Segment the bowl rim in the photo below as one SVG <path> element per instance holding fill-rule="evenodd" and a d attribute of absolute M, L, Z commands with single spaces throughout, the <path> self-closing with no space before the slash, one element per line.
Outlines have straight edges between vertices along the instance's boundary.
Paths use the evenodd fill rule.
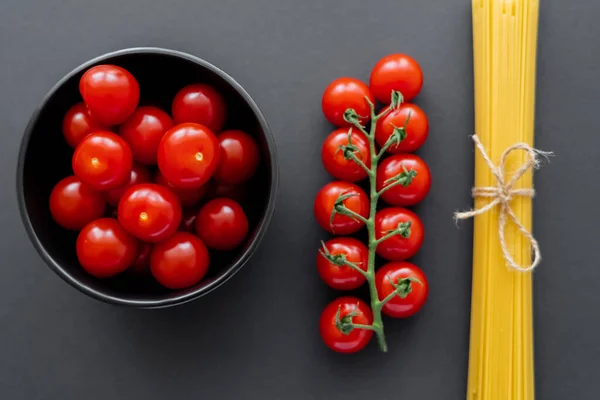
<path fill-rule="evenodd" d="M 157 47 L 132 47 L 109 52 L 87 61 L 74 68 L 56 83 L 47 93 L 32 113 L 21 140 L 18 157 L 16 187 L 17 197 L 20 215 L 29 238 L 38 254 L 53 271 L 65 281 L 79 291 L 91 297 L 106 303 L 141 308 L 163 308 L 184 304 L 203 296 L 218 288 L 235 275 L 248 261 L 257 249 L 264 236 L 273 216 L 278 196 L 279 182 L 279 172 L 277 152 L 274 138 L 266 119 L 255 101 L 249 94 L 235 79 L 213 64 L 196 56 L 181 51 Z M 48 253 L 41 243 L 33 228 L 26 206 L 23 185 L 23 177 L 25 156 L 33 131 L 36 122 L 41 111 L 55 94 L 69 79 L 94 65 L 114 57 L 133 54 L 157 54 L 177 57 L 191 62 L 209 70 L 217 75 L 230 85 L 246 102 L 256 117 L 263 132 L 269 153 L 271 174 L 271 182 L 266 210 L 251 244 L 247 247 L 235 263 L 230 266 L 223 274 L 207 285 L 187 293 L 183 293 L 166 299 L 146 300 L 125 299 L 118 296 L 103 293 L 75 279 L 52 257 Z"/>

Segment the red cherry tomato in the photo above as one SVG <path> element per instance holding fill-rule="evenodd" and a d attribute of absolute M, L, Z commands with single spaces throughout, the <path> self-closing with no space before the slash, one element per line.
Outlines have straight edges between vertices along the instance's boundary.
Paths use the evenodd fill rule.
<path fill-rule="evenodd" d="M 322 110 L 327 120 L 332 124 L 341 127 L 351 126 L 352 125 L 344 120 L 344 114 L 348 108 L 352 108 L 360 118 L 361 124 L 364 124 L 370 120 L 370 108 L 365 98 L 368 97 L 374 104 L 375 98 L 368 86 L 358 79 L 345 77 L 334 80 L 326 89 L 322 98 Z"/>
<path fill-rule="evenodd" d="M 422 222 L 416 214 L 406 209 L 398 207 L 393 207 L 379 210 L 375 217 L 375 233 L 377 240 L 394 230 L 398 229 L 399 225 L 404 228 L 403 235 L 398 234 L 387 239 L 378 245 L 376 252 L 380 256 L 391 261 L 399 261 L 407 259 L 415 255 L 422 245 L 424 237 L 424 232 Z"/>
<path fill-rule="evenodd" d="M 344 322 L 347 320 L 355 324 L 366 325 L 371 325 L 373 322 L 373 315 L 369 306 L 363 301 L 357 298 L 348 296 L 339 298 L 327 305 L 322 314 L 320 320 L 320 334 L 325 344 L 331 349 L 340 353 L 354 353 L 363 349 L 369 342 L 374 334 L 372 330 L 361 329 L 355 328 L 346 334 L 339 329 L 336 317 L 339 309 L 339 319 Z M 348 314 L 356 314 L 351 316 Z"/>
<path fill-rule="evenodd" d="M 400 176 L 404 183 L 399 184 L 385 191 L 381 196 L 384 201 L 391 205 L 400 206 L 412 206 L 422 201 L 429 192 L 431 185 L 431 175 L 428 167 L 424 161 L 418 156 L 411 154 L 401 154 L 392 156 L 384 160 L 377 168 L 377 190 L 380 191 L 385 187 L 394 184 L 393 178 Z"/>
<path fill-rule="evenodd" d="M 53 189 L 50 196 L 50 209 L 52 217 L 58 224 L 67 229 L 74 230 L 79 230 L 92 221 L 100 218 L 104 215 L 106 204 L 105 200 L 102 194 L 93 190 L 88 186 L 84 184 L 75 176 L 70 176 L 58 182 Z"/>
<path fill-rule="evenodd" d="M 317 194 L 314 205 L 314 213 L 317 221 L 322 228 L 331 233 L 339 235 L 349 235 L 357 231 L 364 226 L 363 222 L 341 214 L 337 213 L 331 221 L 331 217 L 336 201 L 340 195 L 352 195 L 343 200 L 344 206 L 350 210 L 360 215 L 365 218 L 368 218 L 370 204 L 369 199 L 364 191 L 356 185 L 351 183 L 340 181 L 334 181 L 324 186 Z"/>
<path fill-rule="evenodd" d="M 113 65 L 98 65 L 87 70 L 83 75 L 79 84 L 79 90 L 93 118 L 99 122 L 108 126 L 117 125 L 123 123 L 134 111 L 139 103 L 140 95 L 139 85 L 133 75 L 123 68 Z"/>
<path fill-rule="evenodd" d="M 186 232 L 177 232 L 172 236 L 165 240 L 156 244 L 151 251 L 150 261 L 151 271 L 156 280 L 162 285 L 170 289 L 180 289 L 192 286 L 199 282 L 205 275 L 208 270 L 210 261 L 208 250 L 202 241 L 194 235 Z"/>
<path fill-rule="evenodd" d="M 125 231 L 115 219 L 107 218 L 103 218 L 94 221 L 85 226 L 80 232 L 76 242 L 76 251 L 78 259 L 84 270 L 90 274 L 98 278 L 105 278 L 113 276 L 122 272 L 129 268 L 135 261 L 138 255 L 138 243 L 135 238 Z"/>
<path fill-rule="evenodd" d="M 195 224 L 198 214 L 199 210 L 195 208 L 187 208 L 183 209 L 182 220 L 179 229 L 181 231 L 189 232 L 193 233 L 195 229 Z"/>
<path fill-rule="evenodd" d="M 250 179 L 256 171 L 259 163 L 260 153 L 258 146 L 254 139 L 249 135 L 239 130 L 229 130 L 223 132 L 218 135 L 221 151 L 220 163 L 213 177 L 217 181 L 225 184 L 234 185 L 242 183 Z"/>
<path fill-rule="evenodd" d="M 156 107 L 150 106 L 145 106 L 137 108 L 135 111 L 119 129 L 119 134 L 130 145 L 134 159 L 143 164 L 156 164 L 158 147 L 161 140 L 166 131 L 173 126 L 173 122 L 171 118 L 167 113 Z"/>
<path fill-rule="evenodd" d="M 239 203 L 244 203 L 247 197 L 248 188 L 246 184 L 234 185 L 229 185 L 221 183 L 211 180 L 207 185 L 207 191 L 206 198 L 210 200 L 218 198 L 228 198 L 233 200 Z"/>
<path fill-rule="evenodd" d="M 226 104 L 224 98 L 211 86 L 204 84 L 191 84 L 180 90 L 175 97 L 172 104 L 172 114 L 176 124 L 189 122 L 204 125 L 214 132 L 217 133 L 221 131 L 224 125 L 226 118 Z"/>
<path fill-rule="evenodd" d="M 71 147 L 75 148 L 80 143 L 83 138 L 92 132 L 105 130 L 107 129 L 93 119 L 84 103 L 77 103 L 68 110 L 63 119 L 62 126 L 62 131 L 66 141 Z"/>
<path fill-rule="evenodd" d="M 366 171 L 352 159 L 346 159 L 345 153 L 341 146 L 348 146 L 348 128 L 342 128 L 334 131 L 328 136 L 323 145 L 321 155 L 322 161 L 327 172 L 335 178 L 341 180 L 353 182 L 361 180 L 368 176 Z M 362 133 L 353 130 L 351 134 L 351 143 L 358 149 L 354 150 L 348 147 L 346 151 L 348 154 L 352 153 L 368 167 L 370 167 L 370 152 L 369 143 Z"/>
<path fill-rule="evenodd" d="M 329 261 L 325 256 L 325 249 L 321 249 L 317 257 L 317 269 L 320 276 L 325 283 L 331 287 L 338 290 L 352 290 L 361 286 L 367 280 L 361 273 L 346 265 L 339 266 Z M 345 260 L 354 264 L 366 272 L 368 267 L 368 249 L 363 243 L 356 239 L 348 237 L 338 237 L 330 240 L 325 243 L 325 247 L 331 256 L 344 256 Z"/>
<path fill-rule="evenodd" d="M 94 189 L 99 190 L 105 190 L 112 189 L 124 186 L 129 181 L 133 164 L 132 152 L 126 142 L 120 137 L 113 133 L 105 131 L 99 131 L 91 134 L 85 137 L 76 148 L 72 158 L 72 167 L 76 176 Z"/>
<path fill-rule="evenodd" d="M 138 238 L 146 242 L 154 243 L 163 240 L 172 235 L 176 232 L 180 224 L 182 216 L 182 211 L 180 203 L 178 199 L 174 193 L 166 187 L 154 184 L 147 183 L 134 185 L 128 188 L 121 198 L 118 208 L 118 219 L 122 226 L 129 232 Z"/>
<path fill-rule="evenodd" d="M 109 204 L 113 206 L 117 207 L 122 196 L 126 189 L 133 185 L 143 183 L 147 183 L 151 182 L 151 176 L 149 171 L 143 166 L 139 164 L 134 163 L 131 170 L 129 182 L 123 186 L 118 188 L 109 190 L 105 192 L 106 198 Z"/>
<path fill-rule="evenodd" d="M 150 259 L 150 255 L 153 245 L 146 243 L 139 243 L 139 251 L 138 256 L 136 260 L 133 265 L 129 269 L 130 273 L 140 276 L 145 275 L 149 272 Z"/>
<path fill-rule="evenodd" d="M 207 186 L 206 184 L 198 188 L 180 188 L 176 187 L 168 181 L 160 171 L 157 171 L 155 179 L 155 182 L 160 185 L 165 186 L 172 190 L 180 200 L 182 206 L 192 206 L 200 202 L 205 195 L 207 190 Z"/>
<path fill-rule="evenodd" d="M 406 124 L 405 132 L 407 136 L 397 145 L 395 144 L 389 147 L 388 151 L 393 154 L 413 152 L 421 147 L 428 137 L 429 125 L 428 119 L 424 111 L 416 105 L 411 103 L 402 103 L 398 109 L 392 111 L 382 118 L 377 121 L 375 137 L 377 144 L 382 148 L 394 131 L 394 127 L 402 128 Z"/>
<path fill-rule="evenodd" d="M 196 233 L 204 242 L 208 247 L 217 250 L 231 250 L 237 247 L 243 243 L 248 233 L 248 220 L 241 206 L 233 200 L 223 198 L 210 201 L 201 208 L 195 223 Z"/>
<path fill-rule="evenodd" d="M 421 89 L 423 82 L 423 73 L 418 63 L 412 58 L 403 54 L 391 54 L 379 60 L 372 70 L 370 78 L 370 87 L 377 99 L 384 104 L 390 104 L 392 90 L 399 91 L 406 102 L 417 96 Z"/>
<path fill-rule="evenodd" d="M 392 262 L 383 266 L 376 272 L 375 279 L 379 299 L 382 300 L 398 289 L 400 293 L 395 296 L 382 307 L 382 311 L 385 315 L 396 318 L 402 318 L 412 316 L 422 308 L 428 296 L 428 282 L 423 272 L 418 267 L 411 263 L 407 262 Z"/>
<path fill-rule="evenodd" d="M 204 126 L 193 123 L 183 123 L 173 127 L 164 135 L 159 145 L 158 154 L 158 165 L 161 172 L 167 180 L 177 187 L 186 188 L 199 188 L 209 180 L 218 167 L 220 159 L 220 148 L 218 140 L 212 132 Z"/>

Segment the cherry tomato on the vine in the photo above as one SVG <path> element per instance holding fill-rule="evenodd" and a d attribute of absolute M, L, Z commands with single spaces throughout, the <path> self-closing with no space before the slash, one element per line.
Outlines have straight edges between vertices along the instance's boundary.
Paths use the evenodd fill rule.
<path fill-rule="evenodd" d="M 220 159 L 220 148 L 219 143 L 213 132 L 206 127 L 195 123 L 182 123 L 169 129 L 161 140 L 158 150 L 158 165 L 161 172 L 168 181 L 178 188 L 198 188 L 207 182 L 218 168 Z"/>
<path fill-rule="evenodd" d="M 383 266 L 376 272 L 375 279 L 379 299 L 382 300 L 395 291 L 399 292 L 395 296 L 382 307 L 382 312 L 386 315 L 396 318 L 402 318 L 411 316 L 418 312 L 424 304 L 428 296 L 428 282 L 422 270 L 412 263 L 406 262 L 392 262 Z"/>
<path fill-rule="evenodd" d="M 339 298 L 327 305 L 322 314 L 320 320 L 320 334 L 325 344 L 331 349 L 337 352 L 344 353 L 354 353 L 359 351 L 365 347 L 369 342 L 373 335 L 373 331 L 356 327 L 349 332 L 343 332 L 340 330 L 339 323 L 351 323 L 363 325 L 371 325 L 373 322 L 373 315 L 369 306 L 363 301 L 357 298 L 348 296 Z"/>
<path fill-rule="evenodd" d="M 205 275 L 208 270 L 210 260 L 209 253 L 205 245 L 199 238 L 192 234 L 187 232 L 177 232 L 172 236 L 161 242 L 155 244 L 151 252 L 150 259 L 150 266 L 152 274 L 159 283 L 170 289 L 180 289 L 192 286 L 200 281 Z"/>
<path fill-rule="evenodd" d="M 123 123 L 134 111 L 138 105 L 140 97 L 140 93 L 139 84 L 132 74 L 123 68 L 113 65 L 98 65 L 87 70 L 83 75 L 79 84 L 79 90 L 93 118 L 99 122 L 108 126 L 117 125 Z"/>
<path fill-rule="evenodd" d="M 173 126 L 173 122 L 171 118 L 167 113 L 156 107 L 150 106 L 144 106 L 136 109 L 132 115 L 120 127 L 119 134 L 130 146 L 134 159 L 143 164 L 156 164 L 158 147 L 161 140 L 166 131 Z"/>
<path fill-rule="evenodd" d="M 220 144 L 221 154 L 219 165 L 213 176 L 214 180 L 226 184 L 233 185 L 242 183 L 250 179 L 255 173 L 259 163 L 260 153 L 258 146 L 254 139 L 245 132 L 238 130 L 228 130 L 219 134 L 217 138 Z"/>
<path fill-rule="evenodd" d="M 344 120 L 344 114 L 348 108 L 354 109 L 362 125 L 370 120 L 370 108 L 368 103 L 364 97 L 368 97 L 373 104 L 375 101 L 375 97 L 367 85 L 361 81 L 355 78 L 343 77 L 335 80 L 326 88 L 322 98 L 322 110 L 327 120 L 334 125 L 340 127 L 351 126 L 351 124 Z"/>
<path fill-rule="evenodd" d="M 77 103 L 68 110 L 63 119 L 62 126 L 62 131 L 66 141 L 71 147 L 75 148 L 81 141 L 85 137 L 89 134 L 98 131 L 107 130 L 104 126 L 93 119 L 84 103 Z"/>
<path fill-rule="evenodd" d="M 84 270 L 95 277 L 102 278 L 111 277 L 124 271 L 134 264 L 138 255 L 138 243 L 136 239 L 124 230 L 117 220 L 110 218 L 103 218 L 94 221 L 85 226 L 79 234 L 76 244 L 76 251 L 78 259 Z"/>
<path fill-rule="evenodd" d="M 226 104 L 224 98 L 211 86 L 204 84 L 191 84 L 181 89 L 175 97 L 172 103 L 172 112 L 173 118 L 176 124 L 189 122 L 203 125 L 207 127 L 215 133 L 221 132 L 226 119 Z"/>
<path fill-rule="evenodd" d="M 180 224 L 182 216 L 182 209 L 179 200 L 169 188 L 155 184 L 147 183 L 134 185 L 128 188 L 122 196 L 118 208 L 118 220 L 127 231 L 143 241 L 154 243 L 165 239 L 176 232 Z"/>
<path fill-rule="evenodd" d="M 424 161 L 418 156 L 411 154 L 402 154 L 392 156 L 386 159 L 378 166 L 376 183 L 378 192 L 385 187 L 393 185 L 396 178 L 400 179 L 403 183 L 398 184 L 382 193 L 381 198 L 390 205 L 401 206 L 411 206 L 420 202 L 425 198 L 429 191 L 431 186 L 431 175 L 428 167 Z"/>
<path fill-rule="evenodd" d="M 92 221 L 100 218 L 104 215 L 106 204 L 104 197 L 101 193 L 93 190 L 87 185 L 83 183 L 75 176 L 70 176 L 63 179 L 56 184 L 53 189 L 50 196 L 50 211 L 53 218 L 58 224 L 67 229 L 74 230 L 79 230 Z"/>
<path fill-rule="evenodd" d="M 402 103 L 399 108 L 392 111 L 377 121 L 375 140 L 380 147 L 383 147 L 394 132 L 395 127 L 401 128 L 406 125 L 405 132 L 406 136 L 399 144 L 395 144 L 389 147 L 388 151 L 393 154 L 413 152 L 420 148 L 426 140 L 428 136 L 429 124 L 427 116 L 423 110 L 418 106 L 412 103 Z"/>
<path fill-rule="evenodd" d="M 349 145 L 348 134 L 350 128 L 342 128 L 334 131 L 327 137 L 322 147 L 321 157 L 325 168 L 330 175 L 337 179 L 353 182 L 361 180 L 368 176 L 367 172 L 358 164 L 352 159 L 345 158 L 347 155 L 354 154 L 358 160 L 362 161 L 368 169 L 370 166 L 370 148 L 367 140 L 362 133 L 354 129 L 351 133 L 351 145 Z"/>
<path fill-rule="evenodd" d="M 125 185 L 129 181 L 133 162 L 132 154 L 130 149 L 126 142 L 120 137 L 113 133 L 105 131 L 99 131 L 91 134 L 85 137 L 76 148 L 72 158 L 72 167 L 76 176 L 94 189 L 99 190 L 105 190 L 117 188 Z"/>
<path fill-rule="evenodd" d="M 198 188 L 180 188 L 175 186 L 168 181 L 160 171 L 157 171 L 155 178 L 155 182 L 160 185 L 165 186 L 172 190 L 180 200 L 182 206 L 192 206 L 198 203 L 205 196 L 207 189 L 207 184 L 203 185 Z"/>
<path fill-rule="evenodd" d="M 422 223 L 418 216 L 409 210 L 398 207 L 391 207 L 380 210 L 376 213 L 375 220 L 375 231 L 376 239 L 379 239 L 396 230 L 402 230 L 399 233 L 385 240 L 378 245 L 376 251 L 379 256 L 391 261 L 399 261 L 407 259 L 415 255 L 422 245 L 424 237 L 424 232 Z"/>
<path fill-rule="evenodd" d="M 417 96 L 421 89 L 423 82 L 423 73 L 418 63 L 412 58 L 403 54 L 391 54 L 380 59 L 374 67 L 371 73 L 370 80 L 370 87 L 377 99 L 384 104 L 390 104 L 392 90 L 399 91 L 406 102 Z"/>
<path fill-rule="evenodd" d="M 204 242 L 208 247 L 217 250 L 231 250 L 242 244 L 248 233 L 248 220 L 241 206 L 233 200 L 222 198 L 210 201 L 201 208 L 195 222 L 196 233 Z"/>
<path fill-rule="evenodd" d="M 123 186 L 118 188 L 109 190 L 105 192 L 106 198 L 109 204 L 116 207 L 119 203 L 121 197 L 127 188 L 135 184 L 145 183 L 149 183 L 151 180 L 151 176 L 149 171 L 143 166 L 139 164 L 134 163 L 131 170 L 129 182 Z"/>
<path fill-rule="evenodd" d="M 314 206 L 314 213 L 317 221 L 322 228 L 331 233 L 339 235 L 348 235 L 354 233 L 364 226 L 364 222 L 336 212 L 333 221 L 331 218 L 336 202 L 340 196 L 344 197 L 342 204 L 348 209 L 356 213 L 365 218 L 368 218 L 370 204 L 369 199 L 364 191 L 356 185 L 351 183 L 340 181 L 335 181 L 327 184 L 319 191 L 315 199 Z"/>
<path fill-rule="evenodd" d="M 363 243 L 356 239 L 348 237 L 336 237 L 324 243 L 325 248 L 321 248 L 317 257 L 317 269 L 320 276 L 325 283 L 331 287 L 338 290 L 352 290 L 361 286 L 366 280 L 365 276 L 348 265 L 344 265 L 340 266 L 331 262 L 326 257 L 328 255 L 339 259 L 343 257 L 346 261 L 352 263 L 366 272 L 368 267 L 368 249 Z"/>

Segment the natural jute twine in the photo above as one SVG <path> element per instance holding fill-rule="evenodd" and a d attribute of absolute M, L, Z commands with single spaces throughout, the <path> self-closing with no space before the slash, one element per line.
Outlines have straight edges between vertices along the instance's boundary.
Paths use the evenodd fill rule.
<path fill-rule="evenodd" d="M 518 143 L 509 147 L 503 152 L 499 165 L 495 165 L 489 157 L 477 135 L 473 135 L 472 139 L 492 172 L 496 180 L 496 186 L 482 187 L 473 187 L 472 192 L 472 197 L 487 197 L 493 199 L 490 203 L 478 209 L 473 209 L 469 211 L 455 213 L 455 219 L 459 220 L 471 218 L 484 213 L 498 205 L 500 206 L 499 214 L 498 233 L 502 252 L 508 266 L 517 271 L 528 272 L 537 267 L 541 261 L 541 254 L 537 240 L 522 224 L 515 215 L 510 206 L 511 201 L 515 196 L 534 197 L 535 193 L 534 189 L 514 189 L 513 187 L 520 178 L 530 169 L 537 169 L 540 165 L 539 156 L 547 157 L 553 154 L 549 152 L 544 152 L 533 148 L 525 143 Z M 533 260 L 530 265 L 524 266 L 517 264 L 507 247 L 505 239 L 505 228 L 508 217 L 530 242 L 532 250 Z M 505 167 L 508 156 L 512 151 L 524 150 L 528 156 L 524 164 L 517 170 L 509 181 L 505 183 Z"/>

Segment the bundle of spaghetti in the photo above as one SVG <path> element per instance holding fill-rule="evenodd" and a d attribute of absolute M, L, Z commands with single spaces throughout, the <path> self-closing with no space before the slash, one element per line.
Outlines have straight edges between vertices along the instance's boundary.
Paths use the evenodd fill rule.
<path fill-rule="evenodd" d="M 508 267 L 499 242 L 499 213 L 501 209 L 499 205 L 486 212 L 475 216 L 474 225 L 472 303 L 469 366 L 467 400 L 534 400 L 532 301 L 532 285 L 531 272 L 520 272 Z M 472 0 L 475 91 L 475 131 L 490 159 L 498 166 L 502 153 L 509 147 L 520 142 L 533 146 L 534 133 L 535 73 L 539 0 Z M 531 264 L 531 243 L 510 220 L 505 227 L 505 244 L 517 264 L 526 266 Z M 532 216 L 532 202 L 529 196 L 516 196 L 510 200 L 510 206 L 525 229 L 531 232 Z M 497 184 L 489 165 L 484 159 L 481 152 L 475 150 L 475 187 L 489 187 Z M 506 179 L 526 161 L 527 152 L 513 151 L 508 157 L 505 167 Z M 532 171 L 530 170 L 516 182 L 515 188 L 532 188 Z M 478 196 L 475 200 L 475 209 L 483 207 L 494 199 Z"/>

